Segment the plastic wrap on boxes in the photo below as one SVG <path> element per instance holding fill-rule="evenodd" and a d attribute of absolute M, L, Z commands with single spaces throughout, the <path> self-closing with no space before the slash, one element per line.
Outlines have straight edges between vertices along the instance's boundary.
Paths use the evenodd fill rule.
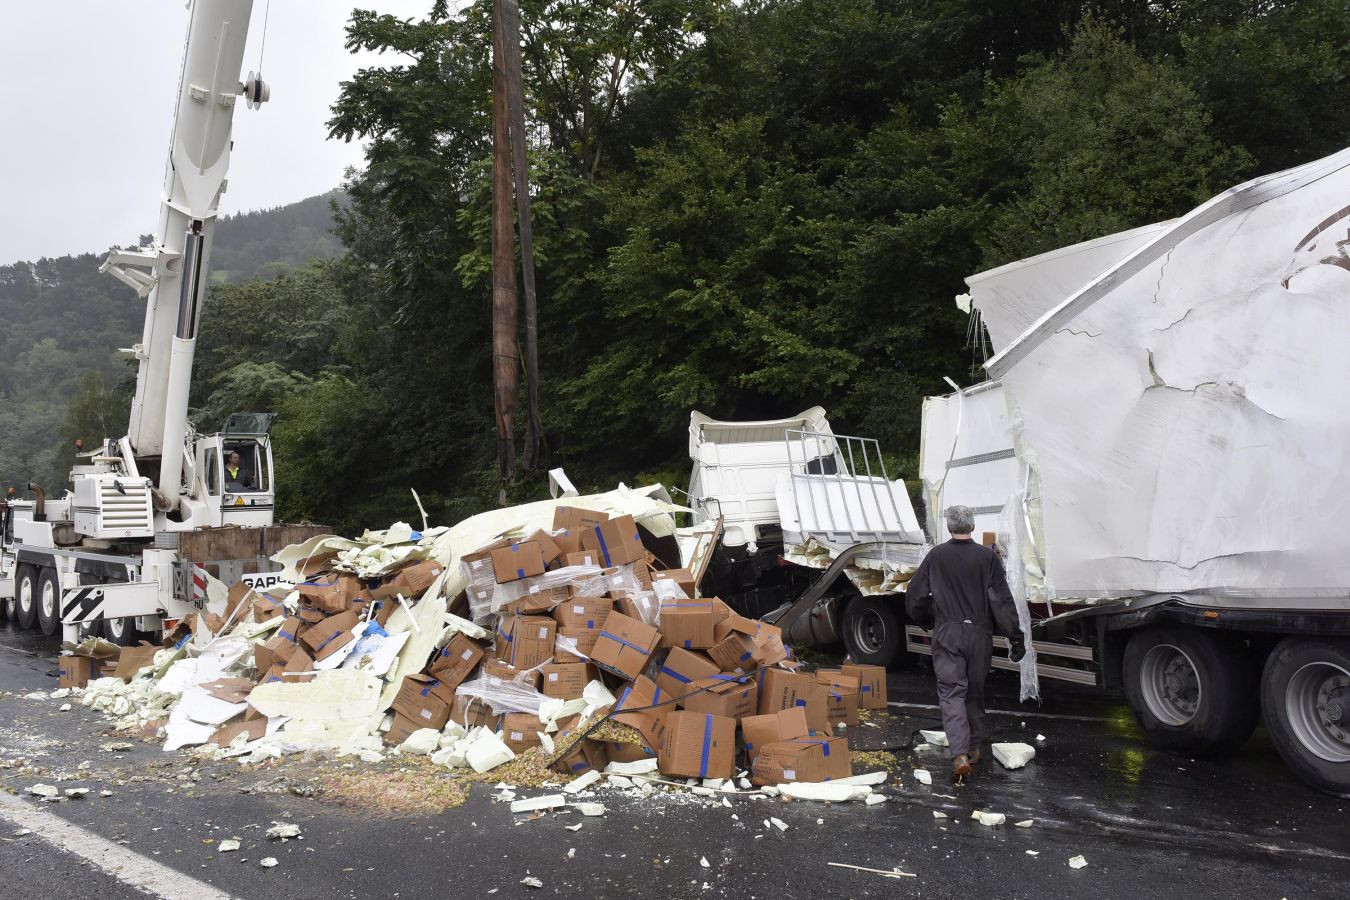
<path fill-rule="evenodd" d="M 594 566 L 568 566 L 539 575 L 503 584 L 497 584 L 489 603 L 489 612 L 499 612 L 508 605 L 523 598 L 530 593 L 536 593 L 566 586 L 590 585 L 596 578 L 602 577 L 602 570 Z"/>
<path fill-rule="evenodd" d="M 507 680 L 493 676 L 485 675 L 479 678 L 460 685 L 454 692 L 458 695 L 465 696 L 483 701 L 497 714 L 512 712 L 529 712 L 537 715 L 542 701 L 549 699 L 539 692 L 529 683 L 520 679 Z"/>

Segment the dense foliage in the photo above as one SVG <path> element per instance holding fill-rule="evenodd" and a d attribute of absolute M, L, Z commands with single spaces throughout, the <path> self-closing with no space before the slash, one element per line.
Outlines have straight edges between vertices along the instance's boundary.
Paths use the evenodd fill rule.
<path fill-rule="evenodd" d="M 941 378 L 978 379 L 980 357 L 953 302 L 968 274 L 1034 253 L 1177 215 L 1233 183 L 1334 152 L 1350 133 L 1350 3 L 1345 0 L 1006 0 L 994 4 L 972 0 L 521 0 L 540 294 L 540 342 L 546 467 L 563 465 L 582 489 L 653 479 L 683 483 L 689 410 L 727 417 L 779 417 L 821 403 L 838 430 L 879 437 L 898 475 L 914 475 L 921 397 L 944 390 Z M 218 287 L 206 317 L 193 403 L 206 424 L 231 408 L 276 408 L 282 514 L 352 528 L 415 515 L 409 488 L 415 488 L 435 520 L 449 521 L 494 503 L 497 489 L 489 359 L 488 0 L 456 13 L 430 0 L 425 18 L 407 21 L 356 10 L 348 27 L 348 48 L 394 52 L 344 85 L 330 122 L 334 137 L 368 141 L 367 167 L 344 185 L 352 203 L 336 217 L 343 257 L 280 279 Z M 512 499 L 539 496 L 544 476 L 535 471 L 511 486 Z M 20 352 L 40 354 L 41 331 Z"/>

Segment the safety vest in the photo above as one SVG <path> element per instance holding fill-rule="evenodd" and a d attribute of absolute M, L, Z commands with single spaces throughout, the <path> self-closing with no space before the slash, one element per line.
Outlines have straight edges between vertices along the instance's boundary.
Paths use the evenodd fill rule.
<path fill-rule="evenodd" d="M 239 479 L 240 469 L 236 467 L 232 468 L 227 466 L 227 473 L 230 480 L 236 481 Z"/>

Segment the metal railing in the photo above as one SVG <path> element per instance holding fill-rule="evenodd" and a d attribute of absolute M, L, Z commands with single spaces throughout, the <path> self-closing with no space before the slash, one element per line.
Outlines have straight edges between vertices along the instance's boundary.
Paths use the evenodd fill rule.
<path fill-rule="evenodd" d="M 790 463 L 790 477 L 797 522 L 802 533 L 820 536 L 829 542 L 898 541 L 906 536 L 904 521 L 882 458 L 879 442 L 875 439 L 802 430 L 788 430 L 785 437 Z M 810 513 L 810 523 L 803 515 L 803 509 Z"/>

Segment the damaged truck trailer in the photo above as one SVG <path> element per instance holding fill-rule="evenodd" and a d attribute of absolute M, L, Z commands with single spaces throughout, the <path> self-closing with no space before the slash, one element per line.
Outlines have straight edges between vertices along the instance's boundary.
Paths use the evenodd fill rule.
<path fill-rule="evenodd" d="M 1343 510 L 1350 497 L 1350 418 L 1341 399 L 1350 379 L 1350 155 L 1350 150 L 1232 188 L 1181 218 L 1075 245 L 972 276 L 960 304 L 983 324 L 995 354 L 985 366 L 993 379 L 925 402 L 920 465 L 928 536 L 944 540 L 940 511 L 956 503 L 975 509 L 977 538 L 999 545 L 1011 585 L 1032 622 L 1034 676 L 1123 692 L 1147 737 L 1158 746 L 1194 757 L 1219 754 L 1241 746 L 1263 720 L 1282 759 L 1304 781 L 1324 791 L 1350 795 L 1350 555 L 1343 546 Z M 905 619 L 902 601 L 913 545 L 898 535 L 863 535 L 871 550 L 786 525 L 801 507 L 791 479 L 829 481 L 836 461 L 782 451 L 775 510 L 764 504 L 751 540 L 731 528 L 754 492 L 739 470 L 713 487 L 705 470 L 729 469 L 725 447 L 703 448 L 695 439 L 691 504 L 704 519 L 725 518 L 730 546 L 709 573 L 740 589 L 742 611 L 767 614 L 798 638 L 842 639 L 856 660 L 885 663 L 904 653 L 929 654 L 928 632 Z M 696 417 L 690 431 L 734 443 L 733 433 Z M 786 429 L 828 434 L 828 424 L 807 414 Z M 777 599 L 794 595 L 807 602 L 770 612 Z M 783 514 L 782 537 L 766 521 Z M 763 598 L 755 583 L 781 586 Z"/>

